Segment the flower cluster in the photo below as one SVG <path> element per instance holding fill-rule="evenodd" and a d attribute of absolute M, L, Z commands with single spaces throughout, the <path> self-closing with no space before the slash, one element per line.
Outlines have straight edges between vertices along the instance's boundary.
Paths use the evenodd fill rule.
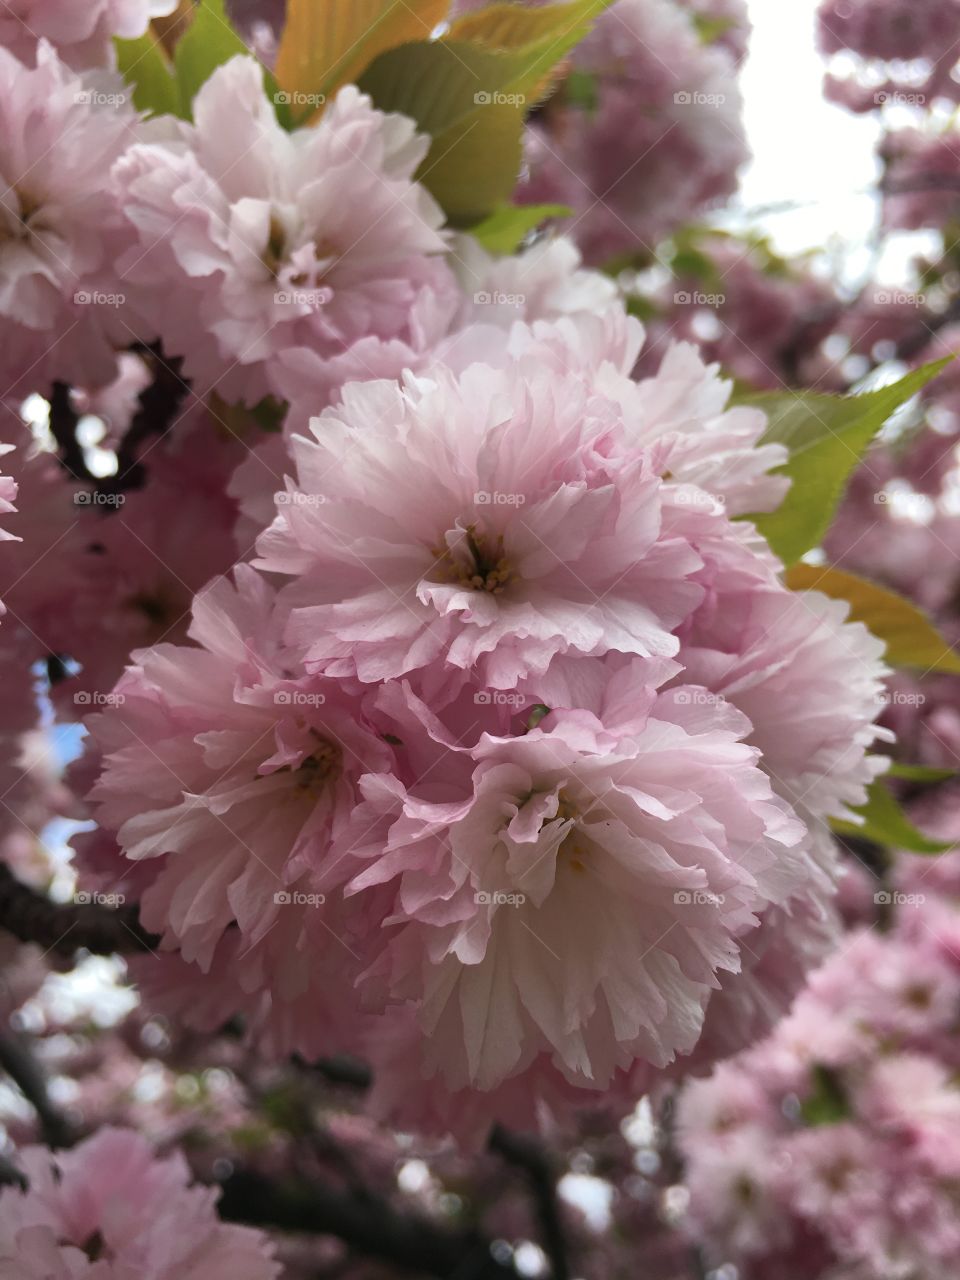
<path fill-rule="evenodd" d="M 6 1280 L 95 1280 L 212 1280 L 220 1276 L 239 1280 L 273 1280 L 280 1274 L 265 1236 L 249 1228 L 219 1223 L 215 1210 L 216 1191 L 191 1185 L 189 1170 L 181 1154 L 159 1160 L 145 1140 L 129 1130 L 104 1128 L 71 1151 L 56 1154 L 43 1147 L 32 1147 L 20 1152 L 29 1187 L 8 1186 L 0 1190 L 0 1275 Z"/>
<path fill-rule="evenodd" d="M 905 1276 L 931 1280 L 955 1270 L 960 1256 L 954 1201 L 960 1131 L 960 1094 L 957 1087 L 956 1014 L 960 993 L 955 866 L 949 896 L 934 893 L 927 875 L 913 873 L 899 890 L 882 894 L 900 915 L 892 935 L 858 930 L 813 977 L 787 1017 L 768 1040 L 684 1089 L 678 1113 L 679 1142 L 687 1163 L 690 1221 L 718 1262 L 733 1262 L 746 1280 L 775 1273 L 786 1278 L 833 1274 L 861 1278 Z"/>
<path fill-rule="evenodd" d="M 88 720 L 99 884 L 127 885 L 165 954 L 137 963 L 147 991 L 189 1023 L 213 1029 L 238 1011 L 273 1049 L 396 1055 L 400 1043 L 447 1087 L 423 1100 L 419 1124 L 465 1125 L 441 1099 L 466 1090 L 489 1092 L 494 1113 L 611 1086 L 628 1098 L 646 1071 L 667 1068 L 678 1056 L 736 1046 L 792 997 L 802 968 L 829 934 L 835 857 L 824 819 L 860 802 L 881 765 L 867 757 L 882 674 L 881 647 L 837 602 L 785 590 L 777 562 L 742 514 L 777 506 L 784 492 L 781 446 L 757 444 L 766 422 L 757 410 L 727 408 L 729 387 L 687 347 L 675 347 L 655 376 L 632 382 L 641 330 L 616 304 L 600 315 L 467 327 L 416 375 L 346 384 L 339 399 L 288 440 L 288 476 L 253 562 L 203 589 L 193 602 L 192 646 L 162 644 L 135 654 L 109 705 Z"/>
<path fill-rule="evenodd" d="M 528 180 L 522 189 L 527 201 L 560 203 L 574 210 L 570 231 L 590 262 L 602 262 L 619 254 L 649 261 L 659 240 L 735 189 L 737 169 L 749 158 L 740 118 L 741 101 L 733 57 L 721 39 L 725 32 L 738 30 L 736 18 L 708 12 L 699 24 L 719 34 L 719 42 L 706 42 L 694 16 L 672 0 L 618 0 L 599 19 L 591 35 L 575 50 L 572 73 L 558 96 L 529 129 L 527 143 Z"/>

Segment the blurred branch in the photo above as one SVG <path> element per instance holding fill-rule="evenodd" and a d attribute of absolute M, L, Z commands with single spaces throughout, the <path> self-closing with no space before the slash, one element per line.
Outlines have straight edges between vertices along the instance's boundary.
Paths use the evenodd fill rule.
<path fill-rule="evenodd" d="M 45 1075 L 31 1052 L 29 1044 L 25 1038 L 12 1033 L 0 1034 L 0 1067 L 15 1083 L 24 1097 L 34 1109 L 40 1122 L 44 1141 L 51 1148 L 71 1146 L 75 1139 L 75 1135 L 69 1122 L 50 1100 Z"/>
<path fill-rule="evenodd" d="M 554 1163 L 542 1145 L 532 1138 L 512 1133 L 499 1125 L 495 1125 L 489 1138 L 489 1149 L 525 1174 L 532 1189 L 542 1236 L 542 1244 L 551 1264 L 551 1280 L 570 1280 L 570 1270 L 566 1240 L 557 1195 L 557 1181 Z"/>
<path fill-rule="evenodd" d="M 39 944 L 45 951 L 69 957 L 81 948 L 98 955 L 151 951 L 160 940 L 141 928 L 135 908 L 110 909 L 95 903 L 56 903 L 17 880 L 7 866 L 0 865 L 0 926 L 22 942 Z"/>
<path fill-rule="evenodd" d="M 499 1260 L 491 1254 L 490 1241 L 474 1233 L 445 1229 L 417 1213 L 401 1214 L 381 1198 L 341 1192 L 316 1183 L 284 1184 L 251 1171 L 237 1170 L 224 1181 L 218 1209 L 221 1219 L 287 1231 L 334 1236 L 361 1255 L 383 1261 L 438 1280 L 519 1280 L 519 1273 L 511 1263 Z"/>
<path fill-rule="evenodd" d="M 50 410 L 49 428 L 57 444 L 61 464 L 74 480 L 96 483 L 96 479 L 88 469 L 83 450 L 76 437 L 76 428 L 79 418 L 71 403 L 69 386 L 62 382 L 54 382 L 49 400 Z"/>
<path fill-rule="evenodd" d="M 170 429 L 190 388 L 181 376 L 182 358 L 176 357 L 167 359 L 159 348 L 147 348 L 139 352 L 153 375 L 153 380 L 139 394 L 138 407 L 117 449 L 117 472 L 108 483 L 100 483 L 103 491 L 137 488 L 143 485 L 145 476 L 143 464 L 139 460 L 141 447 L 148 438 L 162 436 Z"/>

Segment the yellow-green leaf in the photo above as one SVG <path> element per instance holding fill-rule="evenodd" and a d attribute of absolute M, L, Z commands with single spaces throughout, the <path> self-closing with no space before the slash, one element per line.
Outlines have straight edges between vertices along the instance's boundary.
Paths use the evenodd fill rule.
<path fill-rule="evenodd" d="M 527 234 L 537 228 L 547 219 L 568 216 L 572 211 L 568 206 L 547 204 L 521 206 L 503 205 L 477 225 L 472 227 L 471 233 L 488 252 L 498 255 L 515 253 Z"/>
<path fill-rule="evenodd" d="M 793 566 L 785 575 L 786 585 L 793 590 L 817 590 L 835 599 L 847 600 L 851 605 L 850 620 L 864 623 L 870 631 L 886 644 L 886 658 L 892 665 L 960 674 L 960 656 L 948 644 L 931 621 L 914 605 L 895 593 L 850 573 L 830 567 L 816 567 L 801 563 Z"/>
<path fill-rule="evenodd" d="M 447 14 L 450 0 L 289 0 L 275 67 L 277 81 L 285 92 L 310 98 L 331 96 L 342 84 L 357 80 L 365 68 L 386 50 L 411 41 L 426 40 Z"/>
<path fill-rule="evenodd" d="M 779 472 L 791 477 L 791 488 L 777 511 L 752 517 L 778 556 L 788 565 L 822 542 L 850 475 L 878 431 L 896 410 L 918 392 L 949 363 L 949 358 L 918 368 L 891 385 L 857 396 L 831 396 L 808 391 L 767 392 L 735 395 L 735 402 L 762 408 L 770 421 L 762 443 L 774 441 L 788 446 L 790 459 Z"/>
<path fill-rule="evenodd" d="M 467 228 L 490 216 L 497 207 L 509 201 L 514 191 L 521 163 L 523 118 L 519 110 L 507 103 L 489 106 L 437 136 L 417 175 L 444 210 L 450 225 Z"/>
<path fill-rule="evenodd" d="M 830 824 L 837 833 L 848 837 L 866 839 L 884 847 L 899 849 L 922 854 L 940 854 L 951 848 L 953 844 L 932 839 L 924 835 L 909 821 L 898 802 L 882 781 L 876 781 L 868 789 L 868 799 L 866 804 L 853 810 L 863 818 L 862 824 L 836 820 Z"/>
<path fill-rule="evenodd" d="M 192 22 L 176 43 L 174 54 L 174 65 L 180 92 L 181 112 L 186 118 L 190 116 L 192 103 L 196 93 L 215 69 L 236 55 L 252 56 L 249 48 L 233 28 L 225 12 L 223 0 L 201 0 Z"/>
<path fill-rule="evenodd" d="M 118 69 L 128 85 L 132 86 L 132 98 L 137 109 L 153 115 L 168 114 L 179 115 L 181 110 L 179 86 L 173 75 L 171 65 L 161 46 L 149 30 L 141 36 L 131 40 L 114 38 Z"/>
<path fill-rule="evenodd" d="M 461 16 L 451 24 L 447 35 L 450 39 L 480 44 L 493 49 L 514 50 L 541 44 L 545 52 L 552 41 L 563 41 L 564 52 L 584 36 L 595 19 L 614 0 L 582 0 L 578 3 L 555 4 L 535 9 L 528 9 L 516 3 L 499 3 L 478 11 Z"/>

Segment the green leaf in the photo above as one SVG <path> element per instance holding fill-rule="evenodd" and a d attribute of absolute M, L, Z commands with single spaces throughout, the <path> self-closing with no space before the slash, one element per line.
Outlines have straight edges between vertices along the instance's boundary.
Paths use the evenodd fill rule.
<path fill-rule="evenodd" d="M 181 115 L 189 119 L 194 96 L 215 69 L 237 55 L 252 56 L 249 48 L 233 28 L 225 12 L 223 0 L 201 0 L 192 23 L 178 41 L 174 51 L 174 65 L 180 92 Z"/>
<path fill-rule="evenodd" d="M 862 824 L 837 820 L 830 822 L 834 832 L 850 837 L 865 839 L 884 847 L 899 849 L 921 854 L 939 854 L 953 847 L 951 842 L 946 843 L 928 838 L 911 823 L 895 798 L 882 781 L 875 781 L 868 789 L 868 803 L 853 810 L 863 818 Z"/>
<path fill-rule="evenodd" d="M 427 40 L 433 30 L 446 16 L 450 0 L 288 0 L 285 22 L 276 60 L 276 77 L 282 89 L 292 96 L 301 95 L 305 98 L 328 98 L 343 84 L 353 81 L 380 55 L 392 48 L 413 41 Z"/>
<path fill-rule="evenodd" d="M 812 1127 L 838 1123 L 848 1118 L 850 1114 L 850 1107 L 842 1081 L 834 1069 L 823 1064 L 815 1063 L 812 1069 L 813 1077 L 812 1090 L 801 1103 L 800 1114 L 805 1124 Z"/>
<path fill-rule="evenodd" d="M 452 40 L 467 42 L 498 50 L 538 50 L 542 63 L 539 74 L 545 74 L 564 54 L 584 37 L 599 14 L 611 4 L 614 0 L 575 0 L 571 3 L 554 4 L 531 9 L 515 3 L 498 3 L 476 12 L 466 14 L 452 22 L 447 37 Z"/>
<path fill-rule="evenodd" d="M 472 229 L 472 234 L 488 252 L 499 255 L 514 253 L 528 233 L 536 228 L 547 219 L 568 216 L 572 211 L 568 206 L 547 204 L 522 206 L 504 205 L 499 208 Z"/>
<path fill-rule="evenodd" d="M 417 172 L 416 177 L 431 193 L 445 212 L 450 225 L 467 229 L 489 216 L 499 206 L 509 202 L 513 196 L 522 159 L 522 115 L 518 109 L 505 104 L 485 107 L 480 118 L 465 120 L 437 136 L 427 156 Z"/>
<path fill-rule="evenodd" d="M 125 81 L 133 87 L 133 102 L 137 109 L 153 115 L 181 114 L 180 91 L 169 61 L 160 45 L 148 31 L 136 39 L 114 39 L 118 68 Z"/>
<path fill-rule="evenodd" d="M 936 783 L 947 780 L 957 776 L 957 770 L 927 766 L 894 762 L 885 776 L 923 783 Z"/>
<path fill-rule="evenodd" d="M 886 659 L 893 665 L 920 669 L 924 672 L 935 671 L 960 674 L 960 654 L 953 650 L 934 625 L 915 605 L 893 592 L 850 573 L 833 568 L 796 564 L 787 571 L 784 582 L 792 590 L 816 590 L 833 598 L 848 601 L 851 605 L 849 620 L 863 622 L 872 633 L 886 643 Z"/>
<path fill-rule="evenodd" d="M 765 392 L 736 396 L 735 403 L 757 407 L 768 413 L 769 425 L 762 442 L 776 441 L 790 448 L 790 461 L 778 472 L 791 477 L 791 488 L 777 512 L 751 517 L 779 557 L 789 566 L 822 542 L 850 475 L 871 442 L 892 413 L 931 381 L 949 363 L 949 358 L 919 368 L 891 385 L 858 396 L 840 397 L 805 391 Z"/>
<path fill-rule="evenodd" d="M 597 75 L 575 69 L 569 72 L 564 80 L 562 90 L 563 98 L 565 102 L 588 114 L 592 114 L 596 111 L 599 101 L 599 88 Z"/>

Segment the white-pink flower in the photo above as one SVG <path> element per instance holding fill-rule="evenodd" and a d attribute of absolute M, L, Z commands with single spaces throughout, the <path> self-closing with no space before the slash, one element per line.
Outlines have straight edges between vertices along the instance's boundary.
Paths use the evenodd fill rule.
<path fill-rule="evenodd" d="M 129 1130 L 105 1128 L 70 1151 L 54 1152 L 42 1147 L 28 1147 L 17 1157 L 30 1184 L 26 1191 L 11 1185 L 0 1190 L 0 1280 L 162 1280 L 272 1280 L 280 1274 L 269 1240 L 258 1230 L 219 1222 L 215 1213 L 216 1189 L 191 1185 L 191 1173 L 181 1153 L 158 1159 L 145 1139 Z"/>
<path fill-rule="evenodd" d="M 231 399 L 241 395 L 252 402 L 273 390 L 270 361 L 301 348 L 334 359 L 367 338 L 410 340 L 411 312 L 422 288 L 435 288 L 447 269 L 440 257 L 445 251 L 441 209 L 412 177 L 429 146 L 409 118 L 381 113 L 353 85 L 342 88 L 316 125 L 285 132 L 264 89 L 262 68 L 252 58 L 236 57 L 213 73 L 194 98 L 192 124 L 182 126 L 179 136 L 133 147 L 116 169 L 126 215 L 138 236 L 125 264 L 132 277 L 147 286 L 140 305 L 171 353 L 184 355 L 187 374 Z"/>
<path fill-rule="evenodd" d="M 177 7 L 176 0 L 85 0 L 82 4 L 75 0 L 6 0 L 0 11 L 0 44 L 25 62 L 33 63 L 39 40 L 45 40 L 54 46 L 65 63 L 79 69 L 113 66 L 112 38 L 132 39 L 144 34 L 152 17 L 171 14 Z"/>
<path fill-rule="evenodd" d="M 379 937 L 380 957 L 360 983 L 419 1004 L 428 1071 L 441 1073 L 450 1087 L 493 1088 L 546 1053 L 571 1081 L 598 1088 L 638 1057 L 661 1067 L 695 1045 L 718 971 L 738 969 L 737 934 L 757 924 L 757 911 L 801 888 L 805 867 L 793 852 L 805 829 L 773 794 L 754 751 L 741 742 L 751 726 L 733 709 L 697 702 L 691 690 L 656 690 L 679 670 L 669 661 L 561 659 L 538 687 L 546 715 L 536 727 L 510 737 L 484 733 L 472 747 L 460 746 L 409 689 L 384 687 L 380 707 L 403 720 L 409 749 L 419 736 L 432 739 L 439 758 L 420 783 L 406 788 L 394 775 L 370 776 L 360 784 L 365 797 L 338 845 L 345 856 L 369 861 L 350 885 L 355 895 L 395 882 L 396 904 Z"/>
<path fill-rule="evenodd" d="M 102 758 L 100 776 L 90 795 L 100 825 L 116 835 L 120 853 L 137 863 L 153 863 L 154 876 L 138 868 L 141 922 L 188 963 L 224 974 L 224 954 L 234 957 L 227 977 L 249 994 L 269 985 L 280 1003 L 296 1000 L 326 970 L 352 963 L 349 929 L 329 866 L 329 845 L 360 799 L 355 782 L 362 773 L 393 768 L 392 749 L 365 717 L 361 698 L 330 680 L 305 677 L 287 662 L 278 640 L 284 615 L 275 609 L 272 590 L 246 565 L 236 569 L 236 587 L 220 578 L 196 596 L 191 633 L 195 646 L 160 645 L 134 654 L 132 665 L 106 700 L 107 708 L 87 720 L 93 748 Z M 123 889 L 124 875 L 118 866 L 113 887 Z"/>
<path fill-rule="evenodd" d="M 109 381 L 116 367 L 111 342 L 129 343 L 134 336 L 122 324 L 125 296 L 113 262 L 123 247 L 123 225 L 109 178 L 110 167 L 134 135 L 137 119 L 120 76 L 104 74 L 82 77 L 68 67 L 46 41 L 38 43 L 35 66 L 24 64 L 0 46 L 0 338 L 4 350 L 0 364 L 0 395 L 27 393 L 51 377 L 65 377 L 85 386 Z"/>
<path fill-rule="evenodd" d="M 261 568 L 297 577 L 284 594 L 293 609 L 289 638 L 303 648 L 308 668 L 375 682 L 428 667 L 458 676 L 474 670 L 482 684 L 509 689 L 530 671 L 543 672 L 557 653 L 601 654 L 611 649 L 643 656 L 672 656 L 679 648 L 674 632 L 703 597 L 692 577 L 704 564 L 693 543 L 715 536 L 739 553 L 738 535 L 708 501 L 672 510 L 666 520 L 659 454 L 634 446 L 619 406 L 574 360 L 531 342 L 499 368 L 473 363 L 458 376 L 443 368 L 396 383 L 349 384 L 340 403 L 312 423 L 313 441 L 297 437 L 291 444 L 299 478 L 277 500 L 278 517 L 259 542 Z"/>

